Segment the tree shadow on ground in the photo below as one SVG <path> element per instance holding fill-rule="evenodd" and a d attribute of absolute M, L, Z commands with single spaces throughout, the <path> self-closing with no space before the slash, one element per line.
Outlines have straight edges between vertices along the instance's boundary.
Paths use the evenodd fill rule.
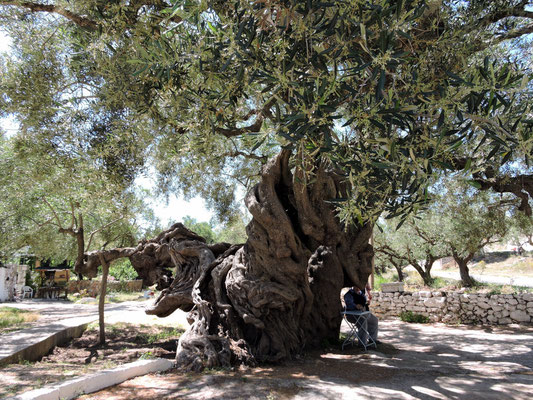
<path fill-rule="evenodd" d="M 0 388 L 0 399 L 19 393 L 66 380 L 78 376 L 94 373 L 142 358 L 161 358 L 174 359 L 178 339 L 183 330 L 167 327 L 123 324 L 107 325 L 106 331 L 107 343 L 103 346 L 98 344 L 98 329 L 86 331 L 82 337 L 73 340 L 67 344 L 53 348 L 50 353 L 37 362 L 29 363 L 13 364 L 0 368 L 0 381 L 5 382 Z"/>
<path fill-rule="evenodd" d="M 125 399 L 133 397 L 137 399 L 165 398 L 172 399 L 291 399 L 351 399 L 355 398 L 392 399 L 483 399 L 498 398 L 529 399 L 533 386 L 533 328 L 495 327 L 490 329 L 466 326 L 422 325 L 408 324 L 397 321 L 383 321 L 380 337 L 385 343 L 376 350 L 363 351 L 352 346 L 342 351 L 338 348 L 309 352 L 301 358 L 278 365 L 264 365 L 257 368 L 230 370 L 213 370 L 198 374 L 184 373 L 177 371 L 162 375 L 151 375 L 137 378 L 107 390 L 82 397 L 86 399 Z"/>
<path fill-rule="evenodd" d="M 509 258 L 516 254 L 515 253 L 511 251 L 498 251 L 496 252 L 490 252 L 482 254 L 480 253 L 475 256 L 472 261 L 473 262 L 485 261 L 487 263 L 497 263 L 505 261 Z"/>

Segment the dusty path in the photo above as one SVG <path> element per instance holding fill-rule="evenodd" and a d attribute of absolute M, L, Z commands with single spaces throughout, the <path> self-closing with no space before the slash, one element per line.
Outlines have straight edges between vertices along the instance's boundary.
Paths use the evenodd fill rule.
<path fill-rule="evenodd" d="M 37 326 L 48 322 L 78 317 L 93 316 L 98 317 L 98 304 L 83 304 L 62 300 L 25 299 L 21 301 L 6 303 L 2 303 L 2 305 L 28 310 L 37 311 L 40 315 L 40 319 L 36 322 Z M 164 318 L 159 318 L 152 315 L 147 315 L 144 311 L 154 300 L 151 299 L 142 301 L 132 301 L 119 303 L 105 304 L 105 319 L 106 323 L 124 322 L 149 325 L 154 324 L 173 326 L 184 328 L 188 326 L 186 319 L 186 313 L 179 310 L 168 317 Z"/>
<path fill-rule="evenodd" d="M 183 374 L 175 371 L 164 375 L 149 375 L 131 380 L 112 388 L 81 397 L 85 399 L 181 399 L 391 399 L 530 399 L 533 392 L 533 327 L 480 328 L 464 326 L 448 326 L 440 324 L 424 325 L 407 324 L 399 321 L 381 321 L 381 338 L 386 344 L 380 346 L 380 350 L 363 353 L 359 349 L 333 350 L 323 353 L 309 353 L 304 358 L 281 365 L 236 371 L 209 371 L 203 374 Z"/>
<path fill-rule="evenodd" d="M 528 277 L 519 276 L 511 277 L 498 276 L 490 275 L 484 275 L 473 273 L 471 273 L 470 276 L 477 281 L 483 283 L 502 285 L 508 285 L 524 287 L 533 287 L 533 277 Z M 458 271 L 446 271 L 435 269 L 432 273 L 433 276 L 446 278 L 455 280 L 460 281 L 460 275 Z"/>

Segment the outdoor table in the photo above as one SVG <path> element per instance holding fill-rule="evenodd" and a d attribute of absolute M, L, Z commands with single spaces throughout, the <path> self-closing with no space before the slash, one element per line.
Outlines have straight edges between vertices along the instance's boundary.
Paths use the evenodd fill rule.
<path fill-rule="evenodd" d="M 67 298 L 68 290 L 67 286 L 63 287 L 59 286 L 56 286 L 52 287 L 41 287 L 37 289 L 37 293 L 36 297 L 43 298 L 52 299 L 59 298 L 62 291 L 64 292 L 64 298 Z"/>

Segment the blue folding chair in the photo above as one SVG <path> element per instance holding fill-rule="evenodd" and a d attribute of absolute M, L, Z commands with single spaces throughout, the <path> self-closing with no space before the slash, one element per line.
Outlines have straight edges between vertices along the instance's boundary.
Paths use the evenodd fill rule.
<path fill-rule="evenodd" d="M 377 348 L 375 341 L 371 338 L 367 329 L 367 318 L 369 314 L 370 316 L 370 311 L 342 311 L 341 313 L 348 326 L 350 330 L 348 336 L 344 341 L 342 345 L 342 350 L 344 350 L 344 347 L 349 344 L 354 345 L 358 343 L 364 348 L 364 351 L 366 351 L 368 347 L 373 346 Z M 366 333 L 367 341 L 365 344 L 362 339 L 364 337 L 363 333 Z"/>

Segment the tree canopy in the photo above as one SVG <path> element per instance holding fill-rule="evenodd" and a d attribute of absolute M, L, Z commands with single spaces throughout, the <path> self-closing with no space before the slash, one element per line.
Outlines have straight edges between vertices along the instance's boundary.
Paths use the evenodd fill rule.
<path fill-rule="evenodd" d="M 19 137 L 8 139 L 0 138 L 0 221 L 0 250 L 6 257 L 21 248 L 30 245 L 32 251 L 37 257 L 53 259 L 60 262 L 64 260 L 81 263 L 85 252 L 104 247 L 118 247 L 134 245 L 143 232 L 136 220 L 150 220 L 150 212 L 143 207 L 142 199 L 136 194 L 109 181 L 108 176 L 93 163 L 75 154 L 62 154 L 52 147 L 44 149 Z"/>
<path fill-rule="evenodd" d="M 531 215 L 531 109 L 529 35 L 533 30 L 527 1 L 352 1 L 330 2 L 308 1 L 261 1 L 241 2 L 144 0 L 128 2 L 30 2 L 2 1 L 3 27 L 15 40 L 13 54 L 3 60 L 3 112 L 15 112 L 25 130 L 49 127 L 52 135 L 69 136 L 76 131 L 92 154 L 127 180 L 147 160 L 158 169 L 160 188 L 201 194 L 223 215 L 235 210 L 234 184 L 255 184 L 259 167 L 282 145 L 296 152 L 292 162 L 306 167 L 300 179 L 311 183 L 315 167 L 305 164 L 317 157 L 326 157 L 348 182 L 349 191 L 335 196 L 343 220 L 361 222 L 374 219 L 385 210 L 391 216 L 415 210 L 427 201 L 427 186 L 436 171 L 459 172 L 477 188 L 511 192 L 522 199 L 521 210 Z"/>

